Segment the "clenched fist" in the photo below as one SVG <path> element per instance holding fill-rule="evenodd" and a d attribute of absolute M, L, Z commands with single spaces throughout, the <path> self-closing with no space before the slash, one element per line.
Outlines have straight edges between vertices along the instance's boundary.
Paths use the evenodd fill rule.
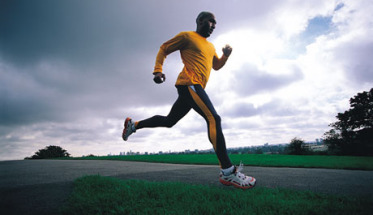
<path fill-rule="evenodd" d="M 155 83 L 159 84 L 163 83 L 166 79 L 165 74 L 161 73 L 162 72 L 158 72 L 154 74 L 154 78 L 153 79 Z"/>
<path fill-rule="evenodd" d="M 231 46 L 227 44 L 226 46 L 222 48 L 222 49 L 224 56 L 229 57 L 232 51 L 232 47 Z"/>

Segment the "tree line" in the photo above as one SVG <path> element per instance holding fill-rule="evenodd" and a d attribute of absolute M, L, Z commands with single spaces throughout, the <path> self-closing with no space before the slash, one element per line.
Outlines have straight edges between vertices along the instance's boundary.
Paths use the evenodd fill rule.
<path fill-rule="evenodd" d="M 327 154 L 336 155 L 370 156 L 373 156 L 373 87 L 368 91 L 364 91 L 349 99 L 350 108 L 342 113 L 338 113 L 336 117 L 337 121 L 328 125 L 332 128 L 323 135 L 323 141 L 328 147 Z M 293 138 L 287 148 L 288 154 L 313 154 L 305 147 L 305 142 L 298 138 Z"/>

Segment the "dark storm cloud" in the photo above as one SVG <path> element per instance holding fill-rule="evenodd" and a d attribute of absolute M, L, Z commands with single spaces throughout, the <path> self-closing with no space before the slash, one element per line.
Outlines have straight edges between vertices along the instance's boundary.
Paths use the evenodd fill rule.
<path fill-rule="evenodd" d="M 69 0 L 63 1 L 40 0 L 34 1 L 18 0 L 16 1 L 3 1 L 0 10 L 0 62 L 1 72 L 0 89 L 1 101 L 0 110 L 1 124 L 7 125 L 59 120 L 70 120 L 80 116 L 115 108 L 145 105 L 159 105 L 172 103 L 175 95 L 170 89 L 175 81 L 168 78 L 167 87 L 161 87 L 153 84 L 151 74 L 155 57 L 160 45 L 180 31 L 195 29 L 195 18 L 201 10 L 210 10 L 216 13 L 219 21 L 220 30 L 229 28 L 229 24 L 248 21 L 245 11 L 255 11 L 257 10 L 234 3 L 229 7 L 236 10 L 236 21 L 222 8 L 211 1 L 176 2 L 172 1 L 162 1 L 167 7 L 160 6 L 161 2 L 147 1 L 73 1 Z M 181 68 L 181 64 L 173 73 L 167 77 L 176 77 Z M 246 19 L 240 19 L 246 15 Z M 170 62 L 167 58 L 166 64 Z"/>
<path fill-rule="evenodd" d="M 122 54 L 140 51 L 150 52 L 159 47 L 160 43 L 182 30 L 195 30 L 195 18 L 202 9 L 209 9 L 217 14 L 217 19 L 222 20 L 217 28 L 217 32 L 243 24 L 250 25 L 256 22 L 250 17 L 260 18 L 258 14 L 265 5 L 253 7 L 249 4 L 221 2 L 217 5 L 215 1 L 190 1 L 186 2 L 164 1 L 157 2 L 153 1 L 112 1 L 108 2 L 95 0 L 87 1 L 77 1 L 67 0 L 63 1 L 43 0 L 29 1 L 24 0 L 4 1 L 0 9 L 0 32 L 1 56 L 6 60 L 13 62 L 18 65 L 38 61 L 45 57 L 54 58 L 62 58 L 78 64 L 86 63 Z M 233 10 L 236 16 L 230 15 Z M 222 7 L 221 3 L 228 7 Z"/>
<path fill-rule="evenodd" d="M 0 90 L 1 100 L 0 109 L 1 125 L 27 124 L 36 122 L 69 120 L 92 113 L 101 111 L 120 106 L 128 106 L 130 101 L 135 104 L 147 101 L 153 97 L 144 96 L 149 89 L 145 86 L 151 84 L 151 72 L 155 55 L 160 44 L 153 40 L 159 40 L 162 34 L 155 31 L 159 26 L 151 20 L 152 14 L 148 13 L 154 5 L 147 8 L 142 6 L 143 2 L 129 4 L 125 1 L 112 1 L 110 5 L 102 1 L 8 1 L 1 4 L 0 11 L 0 65 L 1 71 Z M 165 101 L 162 97 L 156 99 L 155 103 Z M 137 92 L 144 95 L 143 97 L 135 96 Z"/>
<path fill-rule="evenodd" d="M 1 17 L 0 21 L 1 31 L 0 39 L 1 43 L 1 53 L 4 59 L 19 64 L 31 63 L 36 62 L 46 57 L 51 58 L 61 58 L 78 64 L 91 63 L 102 58 L 108 58 L 125 50 L 129 52 L 133 52 L 135 48 L 143 48 L 147 46 L 156 35 L 149 37 L 155 29 L 150 22 L 149 15 L 142 15 L 138 12 L 141 8 L 140 4 L 126 4 L 126 1 L 111 1 L 112 4 L 102 1 L 57 1 L 40 0 L 36 1 L 7 1 L 2 5 L 0 13 Z"/>

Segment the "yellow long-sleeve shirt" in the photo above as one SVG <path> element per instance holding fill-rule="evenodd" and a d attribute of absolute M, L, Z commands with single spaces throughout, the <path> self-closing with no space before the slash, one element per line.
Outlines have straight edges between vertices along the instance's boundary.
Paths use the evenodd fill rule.
<path fill-rule="evenodd" d="M 216 70 L 220 69 L 224 65 L 228 58 L 223 55 L 220 59 L 217 55 L 214 46 L 205 38 L 200 35 L 196 32 L 192 31 L 182 32 L 178 34 L 173 38 L 165 43 L 161 46 L 156 58 L 155 68 L 153 73 L 162 72 L 163 63 L 167 55 L 177 50 L 180 50 L 182 60 L 184 64 L 184 68 L 180 73 L 178 77 L 175 85 L 189 85 L 200 84 L 204 88 L 205 88 L 210 75 L 210 72 L 213 67 Z"/>

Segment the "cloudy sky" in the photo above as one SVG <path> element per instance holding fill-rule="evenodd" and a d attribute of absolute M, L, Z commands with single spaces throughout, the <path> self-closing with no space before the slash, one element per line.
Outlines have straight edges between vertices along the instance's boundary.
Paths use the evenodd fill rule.
<path fill-rule="evenodd" d="M 125 117 L 130 116 L 135 120 L 147 118 L 156 114 L 167 115 L 177 95 L 174 85 L 176 78 L 183 66 L 178 52 L 169 55 L 163 68 L 168 80 L 162 85 L 153 84 L 152 73 L 156 55 L 161 44 L 181 31 L 195 31 L 195 19 L 200 11 L 212 11 L 217 19 L 216 32 L 208 39 L 215 45 L 218 55 L 222 54 L 221 48 L 226 44 L 233 46 L 233 52 L 225 67 L 218 71 L 213 71 L 206 89 L 222 120 L 224 132 L 228 147 L 286 143 L 296 136 L 310 142 L 320 137 L 329 129 L 328 125 L 335 121 L 336 114 L 349 109 L 349 99 L 360 92 L 369 90 L 373 85 L 373 23 L 371 17 L 373 2 L 365 0 L 251 0 L 234 0 L 230 1 L 200 0 L 177 1 L 169 0 L 110 0 L 55 1 L 51 0 L 5 0 L 0 2 L 0 160 L 22 159 L 49 145 L 57 145 L 67 150 L 72 156 L 117 154 L 128 151 L 143 152 L 176 151 L 212 148 L 207 138 L 206 124 L 201 117 L 192 111 L 173 128 L 143 129 L 131 136 L 128 142 L 122 142 L 121 134 Z"/>

